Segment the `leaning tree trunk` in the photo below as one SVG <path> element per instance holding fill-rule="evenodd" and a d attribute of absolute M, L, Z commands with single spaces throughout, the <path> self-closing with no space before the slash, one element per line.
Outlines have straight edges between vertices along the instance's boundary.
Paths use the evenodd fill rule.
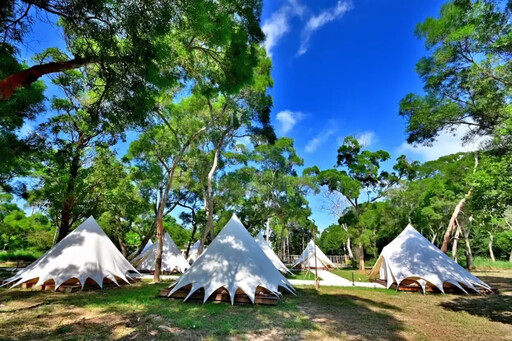
<path fill-rule="evenodd" d="M 452 248 L 452 258 L 453 258 L 456 263 L 457 261 L 457 257 L 458 241 L 460 236 L 461 230 L 461 228 L 458 222 L 458 220 L 455 220 L 457 228 L 453 239 Z"/>
<path fill-rule="evenodd" d="M 76 59 L 60 62 L 52 62 L 40 65 L 36 65 L 16 73 L 10 75 L 0 80 L 0 101 L 6 101 L 11 97 L 15 90 L 21 87 L 28 87 L 35 82 L 41 77 L 48 74 L 79 68 L 94 61 L 83 58 L 74 58 Z"/>
<path fill-rule="evenodd" d="M 193 209 L 191 210 L 192 214 L 192 223 L 193 229 L 188 243 L 187 248 L 185 255 L 185 258 L 188 258 L 189 256 L 191 246 L 195 236 L 197 230 L 197 226 L 195 214 L 194 210 Z"/>
<path fill-rule="evenodd" d="M 491 258 L 492 262 L 495 262 L 495 257 L 493 251 L 493 244 L 494 236 L 489 232 L 488 232 L 490 237 L 488 246 L 489 250 L 489 254 Z"/>
<path fill-rule="evenodd" d="M 466 201 L 470 197 L 473 190 L 473 185 L 466 194 L 456 206 L 452 215 L 446 231 L 444 236 L 443 243 L 441 249 L 442 252 L 447 253 L 453 229 L 455 225 L 455 222 Z M 475 153 L 475 161 L 473 171 L 474 174 L 478 166 L 478 155 L 479 154 Z"/>

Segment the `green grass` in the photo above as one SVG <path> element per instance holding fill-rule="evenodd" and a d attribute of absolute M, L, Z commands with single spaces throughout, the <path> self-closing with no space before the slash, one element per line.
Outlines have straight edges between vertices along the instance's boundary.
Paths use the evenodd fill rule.
<path fill-rule="evenodd" d="M 496 269 L 512 269 L 512 262 L 501 260 L 497 260 L 494 262 L 489 258 L 479 257 L 475 257 L 473 263 L 474 270 L 475 269 L 491 270 Z"/>
<path fill-rule="evenodd" d="M 0 251 L 0 261 L 18 261 L 18 260 L 31 262 L 41 257 L 42 253 L 30 250 L 15 250 L 13 251 Z"/>
<path fill-rule="evenodd" d="M 275 306 L 267 306 L 218 303 L 201 304 L 157 297 L 158 290 L 168 286 L 170 282 L 152 285 L 149 280 L 121 288 L 79 292 L 68 294 L 29 290 L 0 288 L 0 339 L 29 340 L 195 340 L 303 339 L 409 340 L 445 340 L 449 335 L 461 339 L 484 339 L 495 340 L 508 339 L 512 332 L 512 321 L 508 315 L 512 297 L 499 295 L 471 296 L 442 295 L 406 293 L 383 289 L 322 287 L 317 291 L 308 286 L 297 287 L 297 296 L 285 294 L 284 299 Z M 497 278 L 505 271 L 495 271 L 492 278 Z M 512 283 L 509 277 L 500 277 L 500 280 Z"/>
<path fill-rule="evenodd" d="M 359 282 L 370 282 L 366 272 L 362 272 L 356 269 L 337 269 L 330 271 L 333 273 L 341 277 L 349 280 L 352 281 L 352 272 L 354 276 L 354 281 Z"/>
<path fill-rule="evenodd" d="M 309 271 L 309 274 L 307 271 L 299 270 L 291 270 L 294 276 L 289 275 L 288 278 L 289 279 L 304 280 L 315 280 L 315 271 L 313 270 Z M 321 277 L 319 277 L 319 280 L 321 280 Z"/>

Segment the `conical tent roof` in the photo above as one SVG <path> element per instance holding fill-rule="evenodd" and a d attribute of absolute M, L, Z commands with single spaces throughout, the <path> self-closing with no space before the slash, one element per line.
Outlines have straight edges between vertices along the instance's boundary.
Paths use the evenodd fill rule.
<path fill-rule="evenodd" d="M 165 233 L 163 240 L 162 261 L 162 271 L 166 271 L 171 272 L 175 270 L 182 273 L 186 271 L 190 266 L 175 243 L 168 233 Z M 157 243 L 154 243 L 144 252 L 132 260 L 132 264 L 139 270 L 143 270 L 150 271 L 155 270 L 155 266 L 157 247 Z"/>
<path fill-rule="evenodd" d="M 301 255 L 298 259 L 294 264 L 293 267 L 310 268 L 315 268 L 315 247 L 316 249 L 316 268 L 334 268 L 334 265 L 328 257 L 314 244 L 313 240 L 311 240 L 306 247 Z"/>
<path fill-rule="evenodd" d="M 147 251 L 153 244 L 151 240 L 148 240 L 148 241 L 146 245 L 143 249 L 141 253 L 143 253 Z"/>
<path fill-rule="evenodd" d="M 14 276 L 6 280 L 3 284 L 17 286 L 24 282 L 37 279 L 36 287 L 48 281 L 53 280 L 55 284 L 55 289 L 68 280 L 74 278 L 78 279 L 83 287 L 88 278 L 92 279 L 102 288 L 105 277 L 118 285 L 119 278 L 129 284 L 130 272 L 138 273 L 119 251 L 97 223 L 91 216 L 77 228 L 36 261 L 20 271 Z"/>
<path fill-rule="evenodd" d="M 198 257 L 198 251 L 200 243 L 200 241 L 198 240 L 191 246 L 187 260 L 190 263 L 192 263 L 196 261 Z"/>
<path fill-rule="evenodd" d="M 270 260 L 234 214 L 233 216 L 223 229 L 212 242 L 206 251 L 196 260 L 185 274 L 180 277 L 170 292 L 169 296 L 178 290 L 188 285 L 192 285 L 189 293 L 185 300 L 200 288 L 204 289 L 204 303 L 210 295 L 218 289 L 223 287 L 229 292 L 232 305 L 234 302 L 235 294 L 238 289 L 242 290 L 254 304 L 255 294 L 257 287 L 262 287 L 279 296 L 278 287 L 283 287 L 294 293 L 293 287 L 283 275 L 275 268 Z"/>
<path fill-rule="evenodd" d="M 268 244 L 263 236 L 263 235 L 262 231 L 256 236 L 255 240 L 256 242 L 261 248 L 266 255 L 271 261 L 276 268 L 281 272 L 285 274 L 291 273 L 289 270 L 283 263 L 280 259 L 274 252 Z"/>
<path fill-rule="evenodd" d="M 426 285 L 431 285 L 444 292 L 443 286 L 445 283 L 453 285 L 464 291 L 468 288 L 477 292 L 476 286 L 490 290 L 491 288 L 485 283 L 467 271 L 444 253 L 423 236 L 409 224 L 396 238 L 383 249 L 369 277 L 374 277 L 380 274 L 381 279 L 386 280 L 388 289 L 394 282 L 398 285 L 403 281 L 407 279 L 418 281 L 424 291 Z"/>

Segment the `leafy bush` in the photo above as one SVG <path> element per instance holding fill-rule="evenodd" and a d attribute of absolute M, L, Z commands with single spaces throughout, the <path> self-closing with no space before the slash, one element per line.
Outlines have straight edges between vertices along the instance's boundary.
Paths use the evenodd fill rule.
<path fill-rule="evenodd" d="M 0 261 L 16 261 L 21 260 L 30 262 L 34 261 L 39 258 L 42 254 L 39 252 L 31 250 L 25 250 L 19 249 L 21 250 L 7 251 L 0 251 Z"/>

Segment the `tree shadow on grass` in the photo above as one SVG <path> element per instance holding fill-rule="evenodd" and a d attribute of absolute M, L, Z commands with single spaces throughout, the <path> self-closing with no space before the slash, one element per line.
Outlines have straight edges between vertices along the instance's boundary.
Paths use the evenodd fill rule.
<path fill-rule="evenodd" d="M 332 337 L 337 337 L 351 339 L 378 340 L 404 340 L 404 338 L 400 333 L 404 328 L 402 323 L 393 316 L 393 313 L 400 312 L 400 308 L 393 305 L 364 298 L 348 294 L 326 293 L 318 292 L 313 289 L 300 289 L 299 295 L 303 296 L 302 303 L 300 306 L 301 310 L 309 317 L 314 324 L 321 324 L 320 329 L 324 330 Z"/>
<path fill-rule="evenodd" d="M 441 303 L 441 306 L 446 309 L 457 312 L 464 311 L 470 314 L 478 316 L 485 317 L 490 320 L 507 324 L 512 324 L 512 296 L 496 295 L 489 295 L 487 296 L 473 297 L 464 296 L 455 298 L 451 301 Z"/>

